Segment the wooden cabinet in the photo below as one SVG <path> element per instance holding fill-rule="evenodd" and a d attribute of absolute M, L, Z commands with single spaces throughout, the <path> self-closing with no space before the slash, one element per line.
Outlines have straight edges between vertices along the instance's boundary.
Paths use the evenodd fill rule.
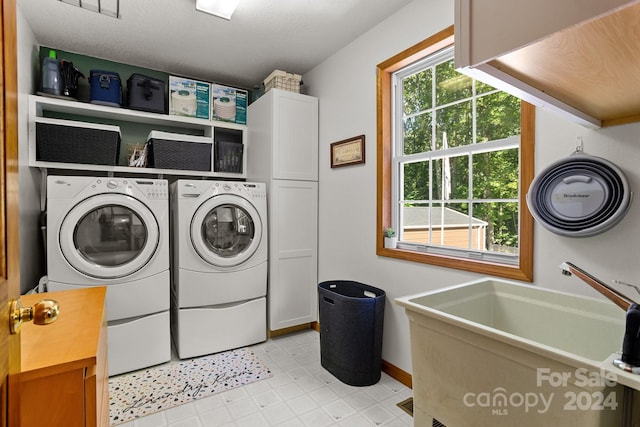
<path fill-rule="evenodd" d="M 239 124 L 171 115 L 160 114 L 93 104 L 69 100 L 29 95 L 29 166 L 41 168 L 87 170 L 123 173 L 165 174 L 170 175 L 199 176 L 222 178 L 246 178 L 247 142 L 247 126 Z M 121 130 L 122 140 L 120 147 L 120 158 L 126 160 L 127 147 L 134 145 L 143 145 L 151 130 L 210 137 L 213 144 L 211 152 L 211 171 L 175 169 L 148 168 L 40 161 L 36 155 L 36 120 L 41 117 L 119 126 Z M 218 144 L 227 144 L 231 142 L 243 146 L 241 157 L 233 160 L 241 164 L 231 169 L 222 165 L 222 160 L 216 158 L 215 154 Z"/>
<path fill-rule="evenodd" d="M 249 179 L 267 183 L 268 196 L 269 252 L 268 294 L 269 308 L 269 330 L 276 331 L 317 321 L 317 278 L 318 202 L 318 98 L 276 89 L 272 89 L 248 107 L 248 122 L 251 144 L 248 161 Z"/>
<path fill-rule="evenodd" d="M 636 77 L 640 61 L 636 48 L 640 43 L 640 33 L 636 30 L 640 22 L 640 2 L 625 0 L 583 0 L 578 6 L 573 0 L 542 0 L 534 2 L 522 0 L 455 0 L 455 60 L 458 70 L 500 88 L 536 105 L 546 107 L 588 127 L 608 126 L 640 120 L 640 104 L 636 101 L 640 95 L 640 82 Z"/>
<path fill-rule="evenodd" d="M 45 425 L 70 427 L 83 426 L 109 426 L 109 417 L 107 355 L 107 326 L 105 304 L 106 287 L 91 287 L 75 290 L 21 296 L 22 305 L 26 307 L 46 298 L 58 301 L 60 308 L 58 320 L 46 326 L 38 326 L 28 323 L 22 324 L 21 335 L 20 411 L 22 427 L 32 427 Z"/>

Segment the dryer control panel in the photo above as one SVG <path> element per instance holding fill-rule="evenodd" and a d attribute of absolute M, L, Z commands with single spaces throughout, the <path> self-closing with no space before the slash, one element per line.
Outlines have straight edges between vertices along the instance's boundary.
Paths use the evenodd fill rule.
<path fill-rule="evenodd" d="M 144 193 L 151 199 L 168 199 L 169 195 L 168 181 L 160 179 L 137 179 L 131 181 L 138 189 Z"/>

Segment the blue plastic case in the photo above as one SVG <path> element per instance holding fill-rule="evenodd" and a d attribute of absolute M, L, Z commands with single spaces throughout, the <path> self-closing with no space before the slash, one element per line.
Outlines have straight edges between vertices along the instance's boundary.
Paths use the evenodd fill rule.
<path fill-rule="evenodd" d="M 90 102 L 96 104 L 118 107 L 122 106 L 122 86 L 120 77 L 118 73 L 108 71 L 96 70 L 90 70 Z"/>

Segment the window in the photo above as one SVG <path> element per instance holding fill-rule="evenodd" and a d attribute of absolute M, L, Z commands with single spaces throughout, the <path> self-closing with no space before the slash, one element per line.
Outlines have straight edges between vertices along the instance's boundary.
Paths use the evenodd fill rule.
<path fill-rule="evenodd" d="M 453 26 L 378 65 L 378 219 L 377 253 L 381 255 L 522 280 L 532 280 L 533 221 L 524 203 L 524 196 L 532 179 L 534 154 L 534 107 L 488 85 L 459 73 L 455 70 L 453 58 Z M 383 248 L 383 230 L 390 226 L 397 230 L 398 248 Z"/>

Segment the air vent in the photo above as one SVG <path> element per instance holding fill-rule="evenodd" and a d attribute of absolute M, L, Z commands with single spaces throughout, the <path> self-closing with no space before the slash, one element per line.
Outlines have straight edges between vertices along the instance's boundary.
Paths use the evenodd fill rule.
<path fill-rule="evenodd" d="M 59 1 L 88 10 L 102 14 L 108 16 L 115 18 L 120 18 L 120 11 L 119 0 L 59 0 Z"/>
<path fill-rule="evenodd" d="M 550 231 L 561 235 L 577 237 L 591 236 L 609 229 L 620 221 L 630 206 L 632 196 L 626 178 L 620 169 L 607 160 L 577 152 L 567 158 L 555 162 L 537 176 L 533 181 L 527 195 L 527 203 L 534 218 L 544 227 Z"/>

